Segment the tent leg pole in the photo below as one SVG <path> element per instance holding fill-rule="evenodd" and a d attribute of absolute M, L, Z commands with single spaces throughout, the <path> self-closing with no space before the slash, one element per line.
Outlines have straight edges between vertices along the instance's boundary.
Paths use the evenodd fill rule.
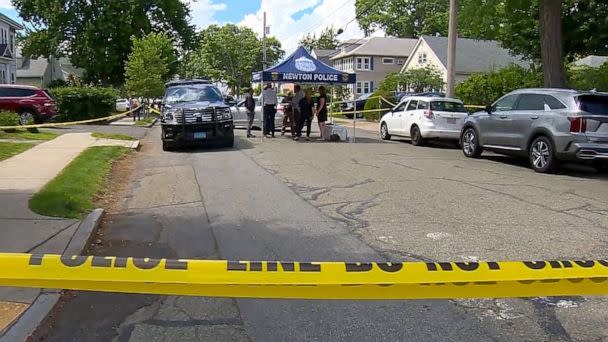
<path fill-rule="evenodd" d="M 356 101 L 355 104 L 353 112 L 353 137 L 352 142 L 355 143 L 356 141 L 356 120 L 357 114 L 356 105 Z"/>

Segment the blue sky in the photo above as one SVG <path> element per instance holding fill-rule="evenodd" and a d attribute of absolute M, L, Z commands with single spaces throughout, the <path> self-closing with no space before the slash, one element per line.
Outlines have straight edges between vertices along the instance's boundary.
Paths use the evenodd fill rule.
<path fill-rule="evenodd" d="M 355 15 L 355 0 L 195 0 L 181 0 L 190 2 L 192 22 L 200 29 L 212 24 L 219 24 L 232 23 L 250 27 L 260 35 L 262 31 L 262 13 L 266 12 L 271 34 L 279 39 L 287 53 L 297 48 L 297 40 L 307 33 L 317 33 L 327 27 L 343 28 L 345 32 L 338 39 L 345 39 L 361 37 L 362 33 L 354 19 Z M 0 11 L 10 17 L 22 22 L 8 0 L 0 0 Z"/>

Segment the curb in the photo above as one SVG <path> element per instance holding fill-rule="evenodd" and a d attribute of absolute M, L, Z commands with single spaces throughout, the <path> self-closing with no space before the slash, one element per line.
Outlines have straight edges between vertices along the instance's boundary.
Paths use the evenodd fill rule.
<path fill-rule="evenodd" d="M 145 127 L 150 128 L 154 126 L 159 119 L 157 118 L 156 118 L 153 120 L 154 121 Z"/>
<path fill-rule="evenodd" d="M 62 291 L 48 290 L 43 289 L 36 299 L 30 306 L 6 331 L 3 336 L 0 336 L 0 342 L 19 341 L 26 341 L 47 318 L 59 301 Z M 100 224 L 105 212 L 104 209 L 95 209 L 81 222 L 64 251 L 63 255 L 80 255 L 85 252 L 92 240 Z"/>
<path fill-rule="evenodd" d="M 140 140 L 137 140 L 132 143 L 130 148 L 137 151 L 138 149 L 139 151 L 140 144 Z"/>

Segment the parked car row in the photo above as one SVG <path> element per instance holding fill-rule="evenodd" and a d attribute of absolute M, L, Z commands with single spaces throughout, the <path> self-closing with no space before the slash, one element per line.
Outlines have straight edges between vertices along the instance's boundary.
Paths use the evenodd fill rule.
<path fill-rule="evenodd" d="M 591 161 L 608 162 L 608 94 L 562 89 L 520 89 L 505 95 L 483 111 L 468 115 L 461 101 L 456 99 L 431 96 L 416 96 L 406 97 L 390 112 L 384 115 L 380 122 L 380 137 L 385 140 L 390 139 L 392 135 L 410 138 L 413 145 L 421 145 L 428 139 L 450 139 L 459 142 L 466 157 L 477 158 L 486 150 L 502 154 L 527 157 L 533 170 L 537 172 L 553 172 L 562 161 Z"/>
<path fill-rule="evenodd" d="M 246 127 L 248 122 L 247 119 L 247 110 L 245 107 L 245 100 L 241 100 L 234 106 L 230 107 L 234 122 L 235 126 L 239 126 Z M 261 99 L 258 97 L 254 97 L 256 102 L 254 122 L 253 123 L 253 127 L 262 129 L 262 116 L 263 112 L 261 103 Z M 278 100 L 279 104 L 277 107 L 277 112 L 275 116 L 275 127 L 278 128 L 282 127 L 283 120 L 284 116 L 283 107 L 281 103 L 283 102 L 283 97 L 279 95 Z"/>

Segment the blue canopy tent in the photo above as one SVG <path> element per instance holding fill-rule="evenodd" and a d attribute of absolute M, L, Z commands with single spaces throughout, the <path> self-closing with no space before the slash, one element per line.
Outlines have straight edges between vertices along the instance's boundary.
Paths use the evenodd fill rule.
<path fill-rule="evenodd" d="M 312 57 L 304 47 L 300 46 L 299 48 L 282 62 L 275 66 L 262 71 L 253 73 L 253 82 L 293 83 L 333 84 L 354 84 L 356 81 L 356 74 L 352 73 L 347 73 L 336 69 Z"/>

